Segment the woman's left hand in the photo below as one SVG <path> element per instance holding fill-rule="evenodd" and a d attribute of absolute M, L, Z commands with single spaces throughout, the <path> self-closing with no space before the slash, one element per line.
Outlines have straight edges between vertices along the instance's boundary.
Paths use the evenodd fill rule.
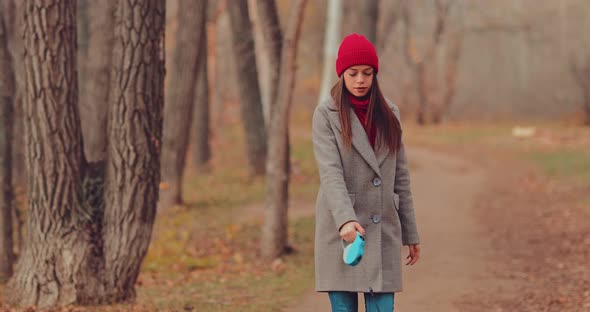
<path fill-rule="evenodd" d="M 409 253 L 406 259 L 409 259 L 406 265 L 412 265 L 416 263 L 419 260 L 420 256 L 420 245 L 418 244 L 413 244 L 408 246 L 409 248 Z"/>

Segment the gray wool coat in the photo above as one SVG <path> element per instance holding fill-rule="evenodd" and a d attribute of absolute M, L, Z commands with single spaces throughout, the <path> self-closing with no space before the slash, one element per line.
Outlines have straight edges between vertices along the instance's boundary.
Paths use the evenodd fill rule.
<path fill-rule="evenodd" d="M 316 291 L 389 292 L 398 292 L 402 290 L 401 253 L 402 245 L 417 244 L 419 240 L 414 213 L 408 166 L 403 141 L 399 150 L 395 153 L 390 153 L 388 147 L 382 147 L 374 153 L 363 126 L 351 108 L 352 149 L 346 148 L 342 139 L 338 109 L 332 99 L 317 106 L 313 115 L 312 132 L 313 145 L 320 176 L 320 186 L 316 203 L 315 259 Z M 359 265 L 353 267 L 346 265 L 342 259 L 343 247 L 339 232 L 340 227 L 350 220 L 357 220 L 366 231 L 364 256 Z M 399 121 L 399 108 L 388 100 L 389 105 Z"/>

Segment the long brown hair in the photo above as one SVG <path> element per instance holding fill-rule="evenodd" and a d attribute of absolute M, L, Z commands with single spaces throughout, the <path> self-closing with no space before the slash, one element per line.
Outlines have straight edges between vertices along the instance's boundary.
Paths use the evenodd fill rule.
<path fill-rule="evenodd" d="M 377 148 L 383 147 L 383 143 L 388 146 L 391 152 L 396 152 L 399 148 L 401 144 L 401 127 L 400 123 L 387 103 L 379 87 L 376 75 L 374 75 L 370 92 L 370 96 L 367 115 L 367 123 L 366 128 L 370 129 L 375 126 Z M 342 137 L 346 146 L 350 148 L 352 145 L 352 134 L 350 118 L 350 113 L 352 105 L 347 95 L 350 92 L 346 89 L 343 74 L 331 90 L 331 95 L 334 100 L 339 111 L 339 115 L 342 131 Z"/>

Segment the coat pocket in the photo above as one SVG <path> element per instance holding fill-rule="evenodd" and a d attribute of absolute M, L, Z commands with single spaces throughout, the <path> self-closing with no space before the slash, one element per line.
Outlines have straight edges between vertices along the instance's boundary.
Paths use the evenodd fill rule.
<path fill-rule="evenodd" d="M 395 193 L 392 193 L 393 200 L 394 206 L 397 211 L 399 211 L 400 207 L 399 209 L 399 195 Z"/>

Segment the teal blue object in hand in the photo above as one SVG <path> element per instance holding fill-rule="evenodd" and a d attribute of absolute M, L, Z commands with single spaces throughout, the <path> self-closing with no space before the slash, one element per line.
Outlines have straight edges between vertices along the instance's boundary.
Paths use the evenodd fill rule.
<path fill-rule="evenodd" d="M 344 250 L 343 253 L 343 259 L 346 264 L 353 266 L 357 265 L 361 261 L 364 254 L 364 246 L 365 244 L 364 237 L 357 231 L 355 240 L 351 244 L 345 245 L 344 239 L 342 242 Z"/>

